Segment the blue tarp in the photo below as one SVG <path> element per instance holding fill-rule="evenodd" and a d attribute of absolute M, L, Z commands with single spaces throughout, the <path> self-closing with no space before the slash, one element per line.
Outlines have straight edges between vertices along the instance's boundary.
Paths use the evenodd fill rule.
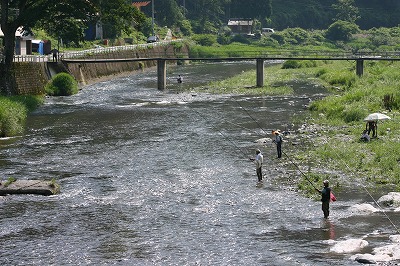
<path fill-rule="evenodd" d="M 39 46 L 38 51 L 40 55 L 44 55 L 44 43 L 41 41 L 39 44 Z"/>

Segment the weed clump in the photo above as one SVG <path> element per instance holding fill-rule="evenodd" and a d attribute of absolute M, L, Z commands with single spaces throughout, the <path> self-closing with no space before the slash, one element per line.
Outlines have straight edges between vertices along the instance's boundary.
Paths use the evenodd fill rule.
<path fill-rule="evenodd" d="M 46 85 L 45 90 L 48 95 L 55 96 L 67 96 L 75 94 L 79 91 L 77 82 L 76 81 L 72 76 L 66 73 L 60 73 L 56 75 L 55 75 L 50 82 Z"/>

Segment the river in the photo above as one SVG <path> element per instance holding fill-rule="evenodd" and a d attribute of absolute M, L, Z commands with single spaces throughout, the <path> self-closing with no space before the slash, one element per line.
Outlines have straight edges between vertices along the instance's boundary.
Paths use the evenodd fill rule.
<path fill-rule="evenodd" d="M 16 138 L 0 140 L 0 165 L 4 179 L 11 176 L 20 179 L 56 179 L 61 186 L 61 194 L 53 196 L 14 195 L 0 198 L 0 265 L 360 265 L 350 259 L 351 253 L 338 254 L 331 250 L 334 241 L 368 236 L 369 246 L 361 251 L 368 252 L 374 247 L 388 242 L 386 236 L 394 232 L 382 214 L 356 215 L 349 208 L 355 204 L 372 201 L 361 188 L 349 187 L 337 192 L 338 201 L 331 204 L 331 218 L 324 220 L 319 202 L 305 197 L 296 190 L 296 183 L 286 175 L 289 171 L 296 176 L 296 169 L 283 169 L 286 165 L 276 158 L 276 151 L 271 143 L 259 144 L 255 140 L 266 137 L 265 133 L 277 128 L 295 130 L 290 121 L 293 114 L 304 112 L 309 101 L 325 94 L 320 88 L 304 84 L 295 84 L 295 96 L 259 96 L 215 95 L 182 91 L 180 86 L 194 87 L 255 67 L 254 62 L 236 63 L 213 63 L 174 67 L 169 71 L 168 89 L 162 92 L 156 89 L 155 70 L 86 86 L 75 96 L 47 98 L 45 104 L 29 116 L 25 135 Z M 254 155 L 255 148 L 261 148 L 264 154 L 264 182 L 262 186 L 255 185 L 257 179 L 253 163 L 247 159 Z M 179 73 L 185 78 L 183 84 L 177 85 L 175 79 Z"/>

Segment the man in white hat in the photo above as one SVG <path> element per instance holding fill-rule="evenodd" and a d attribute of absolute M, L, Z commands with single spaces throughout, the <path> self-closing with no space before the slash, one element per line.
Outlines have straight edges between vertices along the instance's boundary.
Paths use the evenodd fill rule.
<path fill-rule="evenodd" d="M 250 158 L 250 160 L 254 161 L 256 165 L 256 171 L 259 183 L 260 182 L 262 181 L 262 172 L 263 156 L 260 150 L 258 149 L 256 149 L 256 154 L 255 158 Z"/>

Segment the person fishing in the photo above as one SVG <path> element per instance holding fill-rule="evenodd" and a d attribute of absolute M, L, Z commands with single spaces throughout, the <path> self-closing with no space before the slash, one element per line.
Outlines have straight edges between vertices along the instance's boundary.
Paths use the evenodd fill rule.
<path fill-rule="evenodd" d="M 180 75 L 178 75 L 177 81 L 178 83 L 182 83 L 183 81 L 182 76 Z"/>
<path fill-rule="evenodd" d="M 330 181 L 326 180 L 324 181 L 323 182 L 324 188 L 321 190 L 315 188 L 321 195 L 322 209 L 324 216 L 324 217 L 326 220 L 329 216 L 329 205 L 331 198 L 331 189 L 329 186 L 329 182 Z"/>
<path fill-rule="evenodd" d="M 256 149 L 256 154 L 255 158 L 250 158 L 250 160 L 255 162 L 256 166 L 256 172 L 258 179 L 259 182 L 263 181 L 262 180 L 262 172 L 263 156 L 260 150 L 258 149 Z"/>
<path fill-rule="evenodd" d="M 282 147 L 281 149 L 283 139 L 279 132 L 279 130 L 273 132 L 275 136 L 275 139 L 272 141 L 276 144 L 277 148 L 277 152 L 278 158 L 281 158 L 282 154 Z"/>

